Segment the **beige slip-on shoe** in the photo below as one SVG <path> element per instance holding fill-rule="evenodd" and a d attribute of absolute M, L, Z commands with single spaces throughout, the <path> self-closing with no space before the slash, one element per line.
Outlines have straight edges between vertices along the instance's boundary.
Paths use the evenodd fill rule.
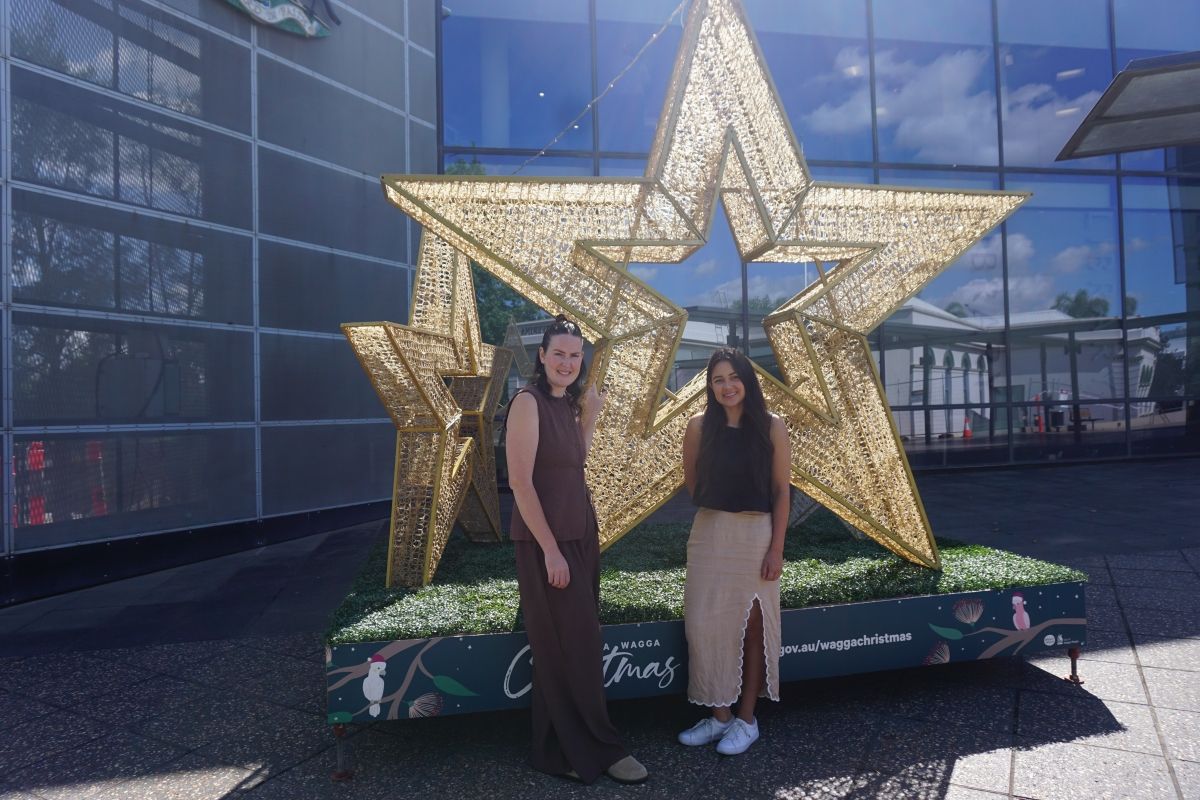
<path fill-rule="evenodd" d="M 616 782 L 623 784 L 638 784 L 647 780 L 648 773 L 645 767 L 632 756 L 626 756 L 610 766 L 606 771 L 607 775 Z"/>

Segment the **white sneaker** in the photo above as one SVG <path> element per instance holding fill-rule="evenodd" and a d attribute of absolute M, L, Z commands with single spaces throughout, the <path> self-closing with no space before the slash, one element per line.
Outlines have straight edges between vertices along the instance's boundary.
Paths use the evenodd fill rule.
<path fill-rule="evenodd" d="M 733 719 L 726 722 L 721 722 L 714 717 L 709 717 L 702 720 L 689 729 L 682 732 L 678 735 L 679 742 L 685 745 L 692 746 L 706 745 L 719 740 L 723 737 L 733 724 Z"/>
<path fill-rule="evenodd" d="M 759 737 L 759 730 L 756 719 L 749 724 L 739 718 L 735 718 L 729 728 L 716 747 L 717 752 L 724 755 L 736 755 L 745 752 Z"/>

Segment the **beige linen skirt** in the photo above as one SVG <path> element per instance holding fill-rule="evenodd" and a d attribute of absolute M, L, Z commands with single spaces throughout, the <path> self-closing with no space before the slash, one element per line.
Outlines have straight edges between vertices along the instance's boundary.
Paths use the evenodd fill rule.
<path fill-rule="evenodd" d="M 687 568 L 684 603 L 685 609 L 685 631 L 688 647 L 689 701 L 711 707 L 730 706 L 738 699 L 742 688 L 743 644 L 749 615 L 757 598 L 762 611 L 766 677 L 760 696 L 778 701 L 778 664 L 780 652 L 779 582 L 761 579 L 761 566 L 770 544 L 772 528 L 770 513 L 748 512 L 735 513 L 702 508 L 695 516 L 687 548 Z"/>

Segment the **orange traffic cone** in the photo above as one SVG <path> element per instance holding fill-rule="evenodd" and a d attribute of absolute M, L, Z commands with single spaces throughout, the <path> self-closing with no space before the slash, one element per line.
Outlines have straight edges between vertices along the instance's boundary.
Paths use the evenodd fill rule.
<path fill-rule="evenodd" d="M 969 414 L 964 416 L 964 426 L 962 436 L 963 439 L 971 439 L 973 435 L 971 427 Z"/>

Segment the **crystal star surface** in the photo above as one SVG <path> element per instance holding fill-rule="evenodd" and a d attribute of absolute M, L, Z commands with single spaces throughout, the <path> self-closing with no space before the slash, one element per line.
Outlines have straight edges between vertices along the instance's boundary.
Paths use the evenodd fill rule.
<path fill-rule="evenodd" d="M 573 179 L 389 175 L 383 178 L 386 196 L 404 212 L 545 310 L 574 317 L 597 349 L 590 376 L 610 389 L 586 468 L 605 547 L 615 541 L 673 495 L 682 484 L 681 445 L 686 419 L 705 405 L 703 373 L 673 394 L 665 388 L 686 313 L 628 272 L 630 263 L 683 261 L 706 241 L 719 197 L 724 204 L 738 249 L 745 262 L 816 262 L 820 278 L 763 321 L 784 381 L 759 370 L 770 407 L 787 421 L 793 448 L 792 482 L 849 523 L 904 558 L 935 568 L 940 558 L 864 336 L 1024 201 L 1028 195 L 830 184 L 812 180 L 740 5 L 732 0 L 696 0 L 688 18 L 644 179 Z"/>
<path fill-rule="evenodd" d="M 439 238 L 427 234 L 423 237 L 408 326 L 388 322 L 343 324 L 342 329 L 393 420 L 397 431 L 396 459 L 386 585 L 422 586 L 431 579 L 456 519 L 471 539 L 498 541 L 501 535 L 491 423 L 511 364 L 511 352 L 481 342 L 473 282 L 467 260 Z"/>

